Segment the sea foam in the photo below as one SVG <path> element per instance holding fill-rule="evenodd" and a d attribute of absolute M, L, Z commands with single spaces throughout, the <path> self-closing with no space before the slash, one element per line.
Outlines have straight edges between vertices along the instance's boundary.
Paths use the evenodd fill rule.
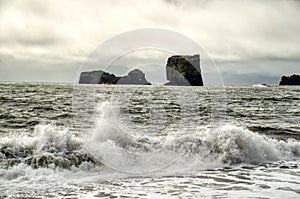
<path fill-rule="evenodd" d="M 1 168 L 8 168 L 20 164 L 25 164 L 34 168 L 43 167 L 49 167 L 69 169 L 74 166 L 79 168 L 81 164 L 88 162 L 99 167 L 104 165 L 123 172 L 140 173 L 150 172 L 162 170 L 203 169 L 219 167 L 241 163 L 254 164 L 266 163 L 284 160 L 295 160 L 299 159 L 300 153 L 300 142 L 291 139 L 285 141 L 276 139 L 248 130 L 245 128 L 228 124 L 222 125 L 216 128 L 212 128 L 208 126 L 203 126 L 196 132 L 192 134 L 183 132 L 169 132 L 169 134 L 159 137 L 141 134 L 132 128 L 123 123 L 120 126 L 119 121 L 120 114 L 118 105 L 110 102 L 105 102 L 100 104 L 99 109 L 100 115 L 95 119 L 96 123 L 94 129 L 88 129 L 86 133 L 81 136 L 77 136 L 66 128 L 60 128 L 52 124 L 42 124 L 36 126 L 32 135 L 19 135 L 2 137 L 0 141 L 0 155 L 2 159 Z"/>

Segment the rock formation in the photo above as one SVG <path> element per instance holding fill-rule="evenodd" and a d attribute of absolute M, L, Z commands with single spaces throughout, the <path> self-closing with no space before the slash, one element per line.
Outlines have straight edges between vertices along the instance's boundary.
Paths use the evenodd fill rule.
<path fill-rule="evenodd" d="M 168 82 L 164 85 L 169 85 L 188 86 L 203 86 L 203 82 L 201 74 L 200 63 L 200 57 L 199 55 L 187 56 L 176 55 L 168 58 L 166 68 L 166 74 Z"/>
<path fill-rule="evenodd" d="M 279 85 L 300 85 L 300 75 L 292 74 L 294 75 L 288 76 L 282 76 Z"/>
<path fill-rule="evenodd" d="M 146 85 L 150 85 L 150 83 L 146 80 L 145 75 L 141 70 L 136 69 L 131 71 L 130 71 L 127 76 L 125 76 L 119 77 L 100 70 L 98 71 L 81 72 L 79 83 L 82 84 L 129 84 Z"/>
<path fill-rule="evenodd" d="M 166 74 L 168 82 L 164 85 L 192 86 L 203 86 L 203 83 L 200 66 L 200 57 L 198 54 L 191 56 L 175 55 L 168 58 L 166 66 Z M 129 72 L 127 76 L 123 76 L 119 77 L 109 73 L 100 70 L 96 71 L 82 72 L 80 78 L 79 83 L 82 84 L 124 84 L 147 85 L 151 85 L 146 79 L 144 73 L 140 70 L 136 69 Z"/>
<path fill-rule="evenodd" d="M 130 71 L 127 76 L 121 77 L 118 81 L 117 83 L 120 84 L 129 84 L 146 85 L 152 85 L 146 80 L 145 75 L 142 71 L 138 69 L 133 69 L 135 70 Z"/>

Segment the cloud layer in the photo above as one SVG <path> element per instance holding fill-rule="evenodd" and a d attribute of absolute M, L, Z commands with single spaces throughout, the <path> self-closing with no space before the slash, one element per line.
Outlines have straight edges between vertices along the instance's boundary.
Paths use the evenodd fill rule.
<path fill-rule="evenodd" d="M 215 61 L 224 75 L 225 83 L 242 83 L 244 78 L 232 78 L 245 75 L 252 76 L 252 80 L 244 83 L 255 83 L 262 81 L 263 77 L 269 77 L 268 82 L 274 83 L 279 75 L 300 72 L 300 22 L 300 2 L 295 0 L 268 0 L 264 1 L 256 0 L 251 1 L 229 0 L 224 1 L 210 0 L 188 0 L 182 1 L 170 0 L 166 1 L 160 0 L 145 1 L 141 0 L 128 1 L 116 0 L 99 1 L 95 0 L 86 1 L 82 0 L 74 1 L 69 0 L 59 1 L 47 0 L 43 1 L 33 0 L 26 1 L 18 0 L 14 1 L 0 0 L 0 80 L 55 81 L 73 81 L 80 65 L 90 53 L 100 44 L 114 35 L 134 29 L 150 27 L 170 29 L 181 33 L 191 38 L 203 47 Z"/>

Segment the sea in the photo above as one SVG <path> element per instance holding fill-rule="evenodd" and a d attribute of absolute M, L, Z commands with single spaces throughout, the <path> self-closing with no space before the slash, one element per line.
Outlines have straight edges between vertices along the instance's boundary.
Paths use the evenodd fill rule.
<path fill-rule="evenodd" d="M 222 86 L 186 87 L 153 85 L 147 86 L 121 85 L 84 85 L 65 83 L 0 82 L 0 198 L 184 198 L 258 198 L 262 199 L 277 198 L 300 198 L 300 86 Z"/>

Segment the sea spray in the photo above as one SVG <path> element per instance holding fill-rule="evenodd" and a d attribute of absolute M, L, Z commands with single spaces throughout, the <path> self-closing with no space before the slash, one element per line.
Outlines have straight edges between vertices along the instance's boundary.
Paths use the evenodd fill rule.
<path fill-rule="evenodd" d="M 145 173 L 155 171 L 169 167 L 178 169 L 187 168 L 198 163 L 198 168 L 207 168 L 213 166 L 229 165 L 241 163 L 250 163 L 254 164 L 271 162 L 281 160 L 290 160 L 299 156 L 300 147 L 300 143 L 294 140 L 283 141 L 270 138 L 264 135 L 258 134 L 244 128 L 228 124 L 223 125 L 216 128 L 211 128 L 208 126 L 202 126 L 193 135 L 186 132 L 179 132 L 177 133 L 171 132 L 162 139 L 158 140 L 157 137 L 153 138 L 151 136 L 141 135 L 137 134 L 131 127 L 121 128 L 118 123 L 120 115 L 117 105 L 111 102 L 103 102 L 99 107 L 101 113 L 95 128 L 90 133 L 84 144 L 90 153 L 98 160 L 110 167 L 120 171 L 136 173 Z M 126 132 L 124 129 L 131 130 Z"/>
<path fill-rule="evenodd" d="M 205 142 L 204 142 L 211 151 L 211 155 L 216 157 L 218 160 L 232 164 L 241 163 L 260 163 L 276 161 L 281 160 L 289 160 L 299 156 L 300 148 L 300 143 L 294 140 L 290 140 L 286 141 L 273 139 L 261 134 L 255 133 L 249 130 L 239 127 L 232 125 L 224 125 L 213 131 L 206 134 Z"/>
<path fill-rule="evenodd" d="M 79 166 L 83 162 L 87 161 L 94 162 L 93 158 L 82 148 L 82 143 L 81 139 L 76 137 L 67 129 L 60 129 L 56 126 L 52 124 L 42 124 L 36 126 L 34 130 L 33 136 L 29 135 L 17 136 L 18 137 L 11 136 L 2 138 L 0 142 L 0 154 L 3 159 L 1 166 L 8 168 L 14 165 L 22 163 L 27 164 L 35 168 L 40 167 L 48 167 L 53 164 L 55 166 L 65 168 L 69 168 L 74 165 L 75 166 Z"/>

